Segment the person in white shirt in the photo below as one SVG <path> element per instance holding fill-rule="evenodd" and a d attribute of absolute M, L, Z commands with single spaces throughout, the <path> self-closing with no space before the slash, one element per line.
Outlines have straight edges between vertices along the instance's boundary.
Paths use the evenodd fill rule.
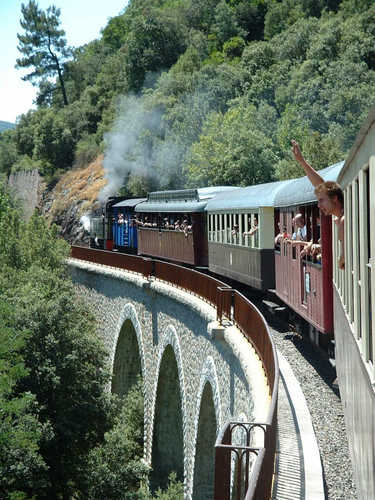
<path fill-rule="evenodd" d="M 306 242 L 307 236 L 307 230 L 304 217 L 301 213 L 298 213 L 294 218 L 292 222 L 293 222 L 294 226 L 296 229 L 292 236 L 292 239 L 295 243 L 300 242 Z"/>

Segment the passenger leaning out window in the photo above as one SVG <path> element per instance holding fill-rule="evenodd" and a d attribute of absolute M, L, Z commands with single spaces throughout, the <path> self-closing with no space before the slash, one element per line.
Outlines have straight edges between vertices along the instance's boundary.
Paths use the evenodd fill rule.
<path fill-rule="evenodd" d="M 338 239 L 340 242 L 341 250 L 341 254 L 339 258 L 338 265 L 340 269 L 345 269 L 344 238 L 344 198 L 342 188 L 335 182 L 329 181 L 325 182 L 323 178 L 315 170 L 305 159 L 302 154 L 299 146 L 297 142 L 293 140 L 291 141 L 293 154 L 296 160 L 303 168 L 308 178 L 315 188 L 314 192 L 318 200 L 318 206 L 324 215 L 334 215 L 336 218 L 335 222 L 338 228 Z"/>

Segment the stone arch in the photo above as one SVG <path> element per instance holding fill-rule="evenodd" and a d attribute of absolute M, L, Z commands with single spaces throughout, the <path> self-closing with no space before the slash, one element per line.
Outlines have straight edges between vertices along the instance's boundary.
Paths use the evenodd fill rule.
<path fill-rule="evenodd" d="M 111 391 L 125 397 L 139 376 L 144 376 L 144 359 L 142 338 L 141 329 L 134 306 L 131 304 L 127 304 L 124 309 L 119 319 L 116 338 L 115 346 L 113 350 L 111 363 L 112 367 L 112 378 Z"/>
<path fill-rule="evenodd" d="M 209 500 L 213 498 L 214 494 L 214 466 L 216 433 L 217 425 L 214 405 L 212 388 L 210 383 L 206 382 L 202 395 L 199 415 L 195 455 L 195 461 L 193 485 L 193 496 L 194 500 Z"/>
<path fill-rule="evenodd" d="M 153 490 L 159 487 L 166 488 L 170 472 L 176 472 L 178 480 L 184 481 L 185 432 L 186 424 L 185 397 L 185 386 L 183 373 L 181 349 L 175 328 L 170 325 L 166 330 L 160 344 L 157 370 L 158 376 L 155 382 L 154 393 L 152 441 L 152 471 L 150 481 Z"/>
<path fill-rule="evenodd" d="M 189 481 L 188 489 L 191 497 L 195 499 L 205 499 L 213 498 L 214 464 L 214 449 L 217 433 L 222 424 L 221 403 L 218 378 L 214 361 L 212 356 L 208 356 L 205 361 L 201 374 L 196 407 L 194 427 L 194 447 L 193 466 L 194 476 L 190 477 L 193 481 Z"/>

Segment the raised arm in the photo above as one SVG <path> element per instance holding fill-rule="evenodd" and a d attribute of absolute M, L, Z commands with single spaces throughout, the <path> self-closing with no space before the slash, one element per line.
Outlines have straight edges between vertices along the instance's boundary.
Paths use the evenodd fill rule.
<path fill-rule="evenodd" d="M 315 170 L 305 159 L 302 154 L 298 143 L 294 140 L 291 140 L 293 154 L 297 162 L 303 167 L 306 174 L 310 181 L 315 187 L 324 182 L 324 180 Z"/>

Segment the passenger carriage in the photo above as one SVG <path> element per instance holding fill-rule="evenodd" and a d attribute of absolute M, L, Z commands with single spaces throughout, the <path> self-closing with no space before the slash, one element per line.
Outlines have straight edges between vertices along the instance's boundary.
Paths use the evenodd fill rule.
<path fill-rule="evenodd" d="M 147 201 L 138 204 L 135 208 L 137 214 L 138 230 L 138 255 L 151 256 L 196 266 L 208 266 L 207 229 L 205 207 L 208 200 L 220 192 L 231 191 L 236 188 L 230 187 L 211 187 L 205 188 L 155 192 L 149 193 Z"/>
<path fill-rule="evenodd" d="M 286 229 L 287 236 L 275 250 L 276 295 L 310 324 L 310 336 L 312 341 L 317 344 L 321 341 L 326 342 L 327 338 L 321 337 L 318 332 L 333 335 L 332 266 L 332 217 L 323 215 L 318 208 L 314 188 L 306 176 L 290 181 L 281 188 L 275 196 L 275 226 Z M 296 231 L 292 221 L 299 212 L 303 215 L 305 221 L 306 243 L 311 241 L 316 245 L 320 245 L 321 253 L 314 257 L 302 257 L 301 253 L 304 247 L 293 240 L 293 235 Z M 340 162 L 318 172 L 327 181 L 336 181 L 344 162 Z"/>
<path fill-rule="evenodd" d="M 337 373 L 345 417 L 354 472 L 359 498 L 363 500 L 373 500 L 375 496 L 375 106 L 359 133 L 340 174 L 338 180 L 344 191 L 345 237 L 345 271 L 338 269 L 337 260 L 339 253 L 336 228 L 334 228 L 334 269 L 333 273 L 334 285 L 334 315 Z"/>
<path fill-rule="evenodd" d="M 113 248 L 122 252 L 133 253 L 137 253 L 138 242 L 137 231 L 137 224 L 134 209 L 137 204 L 146 201 L 146 198 L 131 198 L 129 199 L 124 199 L 112 205 L 112 232 Z"/>
<path fill-rule="evenodd" d="M 274 200 L 278 191 L 291 181 L 279 181 L 275 182 L 247 187 L 231 193 L 226 193 L 219 195 L 207 203 L 206 209 L 208 220 L 208 238 L 209 270 L 217 274 L 222 275 L 261 290 L 275 287 L 274 256 Z"/>

